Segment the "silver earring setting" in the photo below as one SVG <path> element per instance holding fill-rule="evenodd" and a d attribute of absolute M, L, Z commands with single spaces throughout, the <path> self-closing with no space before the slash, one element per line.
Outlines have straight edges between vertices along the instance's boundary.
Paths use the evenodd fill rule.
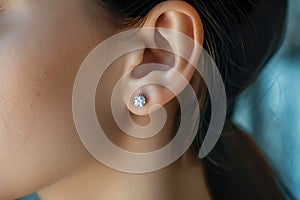
<path fill-rule="evenodd" d="M 133 103 L 135 107 L 139 108 L 143 108 L 146 104 L 146 100 L 145 96 L 142 95 L 142 94 L 138 94 L 134 96 L 133 99 Z"/>

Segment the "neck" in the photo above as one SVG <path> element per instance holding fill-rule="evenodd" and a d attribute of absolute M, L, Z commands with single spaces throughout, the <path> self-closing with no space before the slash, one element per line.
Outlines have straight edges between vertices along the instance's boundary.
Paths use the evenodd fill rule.
<path fill-rule="evenodd" d="M 79 200 L 84 199 L 93 199 L 106 200 L 104 199 L 116 200 L 123 199 L 121 200 L 138 199 L 148 200 L 159 199 L 168 200 L 187 199 L 191 200 L 195 199 L 210 199 L 203 174 L 201 163 L 192 150 L 188 150 L 181 158 L 171 165 L 161 170 L 155 172 L 144 174 L 128 174 L 116 171 L 106 167 L 96 161 L 89 164 L 89 165 L 70 176 L 38 192 L 38 193 L 42 200 L 65 199 Z"/>

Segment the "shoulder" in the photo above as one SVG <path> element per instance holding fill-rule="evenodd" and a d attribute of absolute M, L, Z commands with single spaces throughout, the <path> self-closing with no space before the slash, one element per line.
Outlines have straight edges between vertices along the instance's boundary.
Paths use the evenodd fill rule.
<path fill-rule="evenodd" d="M 15 200 L 40 200 L 40 199 L 36 193 L 34 193 L 33 194 L 26 196 Z"/>

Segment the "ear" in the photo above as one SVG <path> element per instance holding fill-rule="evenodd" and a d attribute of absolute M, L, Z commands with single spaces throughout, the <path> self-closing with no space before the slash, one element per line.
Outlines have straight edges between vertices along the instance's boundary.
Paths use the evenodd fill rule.
<path fill-rule="evenodd" d="M 175 95 L 174 90 L 180 93 L 187 85 L 191 79 L 195 70 L 194 66 L 191 65 L 189 61 L 172 52 L 183 52 L 195 58 L 199 57 L 202 49 L 197 48 L 203 44 L 203 39 L 204 35 L 203 26 L 199 15 L 193 7 L 184 1 L 165 1 L 153 8 L 146 17 L 144 22 L 141 28 L 156 27 L 158 31 L 145 34 L 142 41 L 145 45 L 145 49 L 140 50 L 130 53 L 125 56 L 126 62 L 124 69 L 124 74 L 128 74 L 123 82 L 125 88 L 123 97 L 128 109 L 133 113 L 137 115 L 146 115 L 158 108 L 156 105 L 163 106 L 177 96 Z M 193 45 L 188 45 L 162 30 L 167 29 L 186 35 L 193 40 Z M 133 97 L 138 94 L 142 94 L 146 99 L 146 103 L 144 107 L 138 108 L 133 103 Z M 163 50 L 146 48 L 149 41 L 155 41 L 159 45 L 168 46 L 169 52 Z M 163 80 L 164 86 L 155 83 L 158 79 Z M 183 78 L 178 78 L 179 73 Z M 171 92 L 169 88 L 173 88 Z"/>

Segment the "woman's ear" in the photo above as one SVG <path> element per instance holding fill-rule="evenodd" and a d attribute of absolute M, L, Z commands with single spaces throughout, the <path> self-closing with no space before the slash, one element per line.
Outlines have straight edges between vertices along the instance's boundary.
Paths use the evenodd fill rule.
<path fill-rule="evenodd" d="M 202 23 L 200 17 L 194 8 L 184 1 L 165 1 L 153 8 L 146 17 L 141 28 L 155 28 L 155 31 L 148 31 L 147 34 L 143 34 L 142 41 L 146 48 L 126 54 L 125 59 L 124 74 L 127 74 L 122 82 L 123 86 L 128 89 L 123 90 L 124 101 L 130 111 L 137 115 L 144 115 L 149 114 L 150 108 L 156 105 L 164 105 L 174 98 L 176 95 L 174 91 L 178 94 L 186 87 L 193 75 L 195 67 L 193 65 L 190 59 L 197 60 L 201 53 L 200 47 L 203 43 L 203 39 L 204 35 Z M 187 37 L 191 38 L 192 43 L 188 43 L 171 34 L 173 32 L 183 34 Z M 140 98 L 137 100 L 146 100 L 139 106 L 135 105 L 133 100 L 136 95 L 141 95 L 145 98 Z M 147 48 L 150 41 L 154 41 L 159 49 Z M 158 84 L 159 80 L 163 80 L 164 85 Z M 179 55 L 185 55 L 184 58 Z"/>

